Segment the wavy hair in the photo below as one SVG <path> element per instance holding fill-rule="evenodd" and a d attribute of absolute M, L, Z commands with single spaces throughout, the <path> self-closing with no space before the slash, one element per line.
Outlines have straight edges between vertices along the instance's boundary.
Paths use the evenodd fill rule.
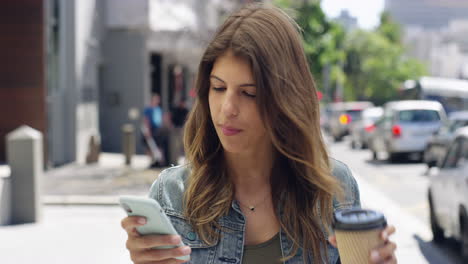
<path fill-rule="evenodd" d="M 186 217 L 200 237 L 208 244 L 215 244 L 220 235 L 218 220 L 229 212 L 234 196 L 234 186 L 228 178 L 221 144 L 210 117 L 208 98 L 210 84 L 209 77 L 216 59 L 230 48 L 236 56 L 244 57 L 250 62 L 257 89 L 257 106 L 276 153 L 276 158 L 272 178 L 272 198 L 281 197 L 276 211 L 282 229 L 294 244 L 292 253 L 284 259 L 289 259 L 296 255 L 299 248 L 311 253 L 317 264 L 326 259 L 326 234 L 322 228 L 328 229 L 331 225 L 333 210 L 333 198 L 343 191 L 337 179 L 331 174 L 329 158 L 322 136 L 319 124 L 319 106 L 316 88 L 303 49 L 299 26 L 282 10 L 274 6 L 263 4 L 252 4 L 244 7 L 229 17 L 218 30 L 202 56 L 196 82 L 197 99 L 189 115 L 184 132 L 184 144 L 188 161 L 191 168 L 184 199 Z M 304 261 L 308 260 L 310 254 L 304 254 Z"/>

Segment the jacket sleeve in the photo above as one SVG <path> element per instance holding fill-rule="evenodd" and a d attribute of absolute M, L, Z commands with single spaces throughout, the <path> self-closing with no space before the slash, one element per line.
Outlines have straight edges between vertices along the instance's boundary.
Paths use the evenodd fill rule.
<path fill-rule="evenodd" d="M 361 208 L 360 194 L 358 185 L 355 178 L 354 178 L 353 174 L 347 165 L 342 162 L 333 159 L 332 165 L 333 163 L 333 174 L 338 180 L 340 182 L 344 192 L 344 195 L 342 200 L 335 198 L 333 204 L 335 210 L 351 208 Z"/>

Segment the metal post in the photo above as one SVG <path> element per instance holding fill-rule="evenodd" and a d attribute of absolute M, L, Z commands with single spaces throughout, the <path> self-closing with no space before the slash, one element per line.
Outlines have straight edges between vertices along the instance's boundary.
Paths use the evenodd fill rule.
<path fill-rule="evenodd" d="M 43 173 L 43 148 L 42 133 L 28 126 L 23 126 L 11 132 L 7 136 L 7 161 L 11 170 L 11 224 L 33 223 L 39 220 L 41 213 L 40 190 L 40 183 Z"/>
<path fill-rule="evenodd" d="M 127 165 L 131 165 L 131 161 L 132 157 L 135 153 L 136 144 L 135 141 L 135 130 L 133 125 L 131 124 L 126 124 L 122 126 L 122 139 L 123 153 L 125 157 L 125 164 Z"/>

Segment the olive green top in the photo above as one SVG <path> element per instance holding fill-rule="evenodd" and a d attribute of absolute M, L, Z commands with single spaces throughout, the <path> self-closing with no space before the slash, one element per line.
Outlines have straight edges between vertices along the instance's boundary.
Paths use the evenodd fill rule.
<path fill-rule="evenodd" d="M 260 263 L 265 264 L 276 264 L 281 263 L 280 259 L 282 258 L 282 253 L 281 249 L 279 233 L 274 236 L 274 237 L 267 241 L 263 243 L 256 245 L 244 245 L 244 251 L 242 260 L 242 264 L 256 264 Z"/>

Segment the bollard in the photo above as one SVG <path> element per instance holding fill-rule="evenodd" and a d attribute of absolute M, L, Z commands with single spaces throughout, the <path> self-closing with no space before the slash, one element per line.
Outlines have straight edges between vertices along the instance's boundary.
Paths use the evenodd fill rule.
<path fill-rule="evenodd" d="M 42 133 L 28 126 L 22 126 L 7 135 L 7 161 L 10 167 L 11 173 L 10 189 L 11 205 L 11 214 L 10 216 L 11 224 L 35 223 L 39 220 L 41 213 L 40 188 L 40 183 L 43 173 L 43 150 Z"/>
<path fill-rule="evenodd" d="M 136 145 L 135 142 L 135 130 L 133 125 L 131 124 L 126 124 L 122 126 L 122 141 L 123 153 L 125 157 L 125 164 L 127 165 L 131 165 L 132 156 L 135 154 Z"/>
<path fill-rule="evenodd" d="M 0 165 L 0 226 L 10 224 L 11 205 L 10 182 L 10 170 L 9 166 L 5 165 Z"/>

